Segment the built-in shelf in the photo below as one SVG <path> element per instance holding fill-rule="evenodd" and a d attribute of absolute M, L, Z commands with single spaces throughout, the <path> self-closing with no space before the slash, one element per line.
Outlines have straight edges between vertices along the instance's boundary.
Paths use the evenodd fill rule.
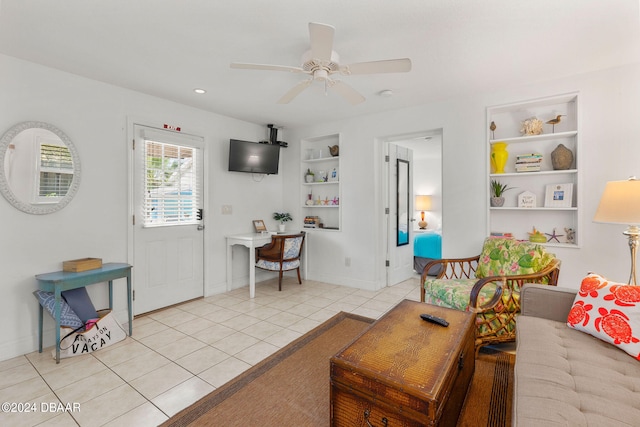
<path fill-rule="evenodd" d="M 579 170 L 575 169 L 570 169 L 568 170 L 543 170 L 536 172 L 514 172 L 498 174 L 492 174 L 488 175 L 492 178 L 507 177 L 536 176 L 534 175 L 552 175 L 573 174 L 577 174 Z"/>
<path fill-rule="evenodd" d="M 536 207 L 532 208 L 510 207 L 490 207 L 490 210 L 501 210 L 520 211 L 524 212 L 531 211 L 577 211 L 577 207 L 556 208 L 554 207 Z"/>
<path fill-rule="evenodd" d="M 574 93 L 534 100 L 514 103 L 487 108 L 487 167 L 490 172 L 487 177 L 487 186 L 491 180 L 496 180 L 512 188 L 504 194 L 505 202 L 502 207 L 491 207 L 488 202 L 488 232 L 511 233 L 516 239 L 527 239 L 534 228 L 545 234 L 553 234 L 554 228 L 561 242 L 548 242 L 544 244 L 551 247 L 579 248 L 580 240 L 581 209 L 580 184 L 581 174 L 579 133 L 578 94 Z M 569 184 L 572 188 L 572 198 L 568 207 L 545 207 L 547 188 L 551 189 L 558 184 Z M 493 173 L 490 157 L 492 145 L 499 142 L 506 143 L 509 156 L 503 173 Z M 573 163 L 569 169 L 559 170 L 554 169 L 550 154 L 561 144 L 573 152 Z M 536 153 L 541 154 L 540 171 L 532 172 L 516 172 L 516 159 L 518 155 Z M 521 130 L 523 121 L 536 117 L 543 122 L 543 133 L 539 135 L 523 136 Z M 518 195 L 535 197 L 535 207 L 518 207 Z M 575 240 L 567 242 L 565 229 L 572 229 L 575 233 Z M 560 122 L 554 126 L 545 123 L 558 115 L 563 115 Z M 491 132 L 490 125 L 493 121 L 497 127 Z"/>
<path fill-rule="evenodd" d="M 577 136 L 577 131 L 570 131 L 566 132 L 561 132 L 545 134 L 528 136 L 524 136 L 508 138 L 500 139 L 493 139 L 489 141 L 491 144 L 499 142 L 514 143 L 527 143 L 544 141 L 555 140 L 573 137 Z"/>
<path fill-rule="evenodd" d="M 301 175 L 300 179 L 301 185 L 301 210 L 303 214 L 303 219 L 307 217 L 316 217 L 323 228 L 304 228 L 310 231 L 341 231 L 341 183 L 339 178 L 340 156 L 331 156 L 329 147 L 340 146 L 340 134 L 333 134 L 324 136 L 306 138 L 301 141 Z M 305 177 L 308 169 L 314 173 L 313 182 L 306 182 Z M 336 199 L 339 204 L 317 204 L 318 200 L 323 201 L 327 199 L 331 202 Z M 311 200 L 315 203 L 307 205 L 311 193 Z"/>

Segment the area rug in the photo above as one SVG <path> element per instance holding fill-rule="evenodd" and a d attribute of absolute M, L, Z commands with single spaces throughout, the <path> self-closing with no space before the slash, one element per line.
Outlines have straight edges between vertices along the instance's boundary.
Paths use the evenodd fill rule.
<path fill-rule="evenodd" d="M 329 426 L 330 401 L 329 396 L 329 359 L 369 327 L 374 320 L 352 314 L 341 312 L 231 381 L 175 415 L 162 425 L 166 427 L 201 426 L 277 426 L 316 427 Z M 510 426 L 510 398 L 511 394 L 514 356 L 498 352 L 481 352 L 476 362 L 476 371 L 458 426 Z"/>
<path fill-rule="evenodd" d="M 478 427 L 482 426 L 493 427 L 511 426 L 512 402 L 514 379 L 513 375 L 516 355 L 484 347 L 480 351 L 476 361 L 474 376 L 458 421 L 458 427 Z"/>

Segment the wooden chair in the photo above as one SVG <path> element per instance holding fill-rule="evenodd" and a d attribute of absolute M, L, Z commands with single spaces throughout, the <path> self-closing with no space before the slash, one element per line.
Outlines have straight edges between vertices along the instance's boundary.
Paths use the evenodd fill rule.
<path fill-rule="evenodd" d="M 484 345 L 515 341 L 515 327 L 516 317 L 520 311 L 520 290 L 524 283 L 538 283 L 556 286 L 559 277 L 560 261 L 552 254 L 547 252 L 544 246 L 510 239 L 486 238 L 481 255 L 465 258 L 433 260 L 425 266 L 421 278 L 421 301 L 437 305 L 476 313 L 476 353 Z M 435 266 L 442 266 L 442 271 L 435 279 L 426 274 Z"/>
<path fill-rule="evenodd" d="M 304 242 L 305 232 L 301 232 L 297 234 L 279 235 L 273 235 L 270 243 L 256 249 L 256 267 L 262 269 L 270 271 L 279 271 L 279 291 L 281 291 L 282 279 L 284 271 L 296 270 L 299 284 L 301 284 L 300 265 L 300 258 Z"/>

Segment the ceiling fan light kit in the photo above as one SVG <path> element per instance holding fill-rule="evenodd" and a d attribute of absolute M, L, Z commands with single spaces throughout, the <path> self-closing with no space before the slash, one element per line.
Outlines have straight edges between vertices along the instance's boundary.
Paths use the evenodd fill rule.
<path fill-rule="evenodd" d="M 330 88 L 342 96 L 352 105 L 357 105 L 365 100 L 364 96 L 343 81 L 331 79 L 332 75 L 337 73 L 347 76 L 361 74 L 373 74 L 407 72 L 411 70 L 411 59 L 405 58 L 356 63 L 341 66 L 339 56 L 333 49 L 334 27 L 326 24 L 314 23 L 309 23 L 309 31 L 311 48 L 302 55 L 302 67 L 262 64 L 240 63 L 231 63 L 231 68 L 243 69 L 279 71 L 285 71 L 293 73 L 304 73 L 310 75 L 310 78 L 299 83 L 282 96 L 277 103 L 286 104 L 290 102 L 316 80 L 323 82 L 325 86 L 325 92 Z M 378 93 L 382 96 L 390 96 L 394 94 L 389 89 Z"/>

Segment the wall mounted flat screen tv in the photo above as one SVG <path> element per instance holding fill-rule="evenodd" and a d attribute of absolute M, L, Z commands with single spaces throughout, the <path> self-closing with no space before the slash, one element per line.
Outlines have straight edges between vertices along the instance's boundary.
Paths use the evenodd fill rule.
<path fill-rule="evenodd" d="M 229 162 L 228 171 L 268 174 L 278 174 L 280 145 L 265 144 L 239 140 L 231 139 L 229 149 Z"/>

